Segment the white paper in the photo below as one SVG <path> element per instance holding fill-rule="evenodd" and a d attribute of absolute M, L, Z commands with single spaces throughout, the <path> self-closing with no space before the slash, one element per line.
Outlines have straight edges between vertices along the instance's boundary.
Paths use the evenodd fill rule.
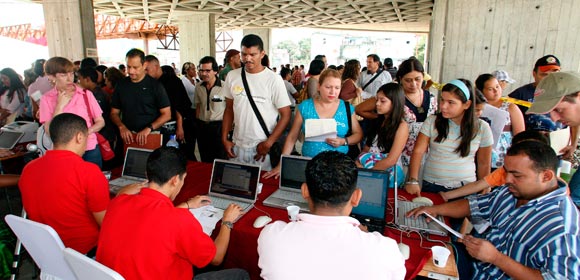
<path fill-rule="evenodd" d="M 327 138 L 337 138 L 337 125 L 336 120 L 332 119 L 307 119 L 305 123 L 305 141 L 322 142 L 326 141 Z"/>
<path fill-rule="evenodd" d="M 509 116 L 509 112 L 499 109 L 491 105 L 486 104 L 482 113 L 481 117 L 488 118 L 491 122 L 490 126 L 491 128 L 494 141 L 494 147 L 496 147 L 500 136 L 506 124 L 508 116 Z"/>
<path fill-rule="evenodd" d="M 560 151 L 561 150 L 567 146 L 568 146 L 570 138 L 570 131 L 568 127 L 566 128 L 550 132 L 549 135 L 550 145 L 558 156 L 562 154 Z"/>
<path fill-rule="evenodd" d="M 426 212 L 421 213 L 424 214 L 429 217 L 432 221 L 434 221 L 438 224 L 444 228 L 452 234 L 461 239 L 465 238 L 464 237 L 464 235 L 454 230 L 448 226 L 447 225 Z"/>
<path fill-rule="evenodd" d="M 210 237 L 215 227 L 217 222 L 222 219 L 224 210 L 216 208 L 211 205 L 207 205 L 207 206 L 191 209 L 188 210 L 192 213 L 202 226 L 204 232 Z"/>

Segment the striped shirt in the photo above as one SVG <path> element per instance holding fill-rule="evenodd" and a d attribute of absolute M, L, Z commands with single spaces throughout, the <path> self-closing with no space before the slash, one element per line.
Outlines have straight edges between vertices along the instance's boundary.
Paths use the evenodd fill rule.
<path fill-rule="evenodd" d="M 540 270 L 544 279 L 580 279 L 580 250 L 578 246 L 580 242 L 580 231 L 578 226 L 579 216 L 578 210 L 566 193 L 566 186 L 558 181 L 559 188 L 545 195 L 516 208 L 517 199 L 509 192 L 507 187 L 500 187 L 488 195 L 468 197 L 472 217 L 479 217 L 487 220 L 492 224 L 485 234 L 485 238 L 495 246 L 499 251 L 525 266 L 535 269 Z M 474 267 L 474 279 L 510 279 L 507 275 L 497 267 L 489 263 L 475 262 Z"/>
<path fill-rule="evenodd" d="M 462 157 L 459 153 L 455 152 L 461 141 L 460 134 L 460 126 L 449 119 L 448 135 L 446 139 L 439 143 L 434 142 L 438 135 L 435 125 L 436 115 L 431 115 L 425 120 L 420 132 L 429 138 L 429 152 L 424 167 L 423 180 L 452 189 L 462 186 L 462 182 L 471 182 L 476 181 L 476 175 L 475 156 L 480 147 L 489 147 L 493 145 L 493 138 L 491 130 L 488 124 L 482 120 L 477 119 L 478 132 L 475 137 L 471 142 L 469 153 L 466 157 Z"/>

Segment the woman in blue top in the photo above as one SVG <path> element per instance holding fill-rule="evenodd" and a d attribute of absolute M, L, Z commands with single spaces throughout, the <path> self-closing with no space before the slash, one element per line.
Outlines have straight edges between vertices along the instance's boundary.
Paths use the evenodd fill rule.
<path fill-rule="evenodd" d="M 354 106 L 350 105 L 350 115 L 347 115 L 346 105 L 344 101 L 339 98 L 341 87 L 341 76 L 338 71 L 331 69 L 324 70 L 319 78 L 318 87 L 319 94 L 315 97 L 304 101 L 299 105 L 290 131 L 285 141 L 282 153 L 287 155 L 291 153 L 301 131 L 307 136 L 302 147 L 302 155 L 308 157 L 313 157 L 319 153 L 330 150 L 338 151 L 347 154 L 349 145 L 357 145 L 360 141 L 362 137 L 362 131 L 355 116 Z M 306 123 L 310 120 L 317 120 L 320 119 L 328 119 L 336 121 L 336 137 L 328 138 L 318 141 L 308 138 L 309 134 Z M 275 177 L 279 177 L 280 167 L 279 165 L 265 174 L 263 178 Z M 349 126 L 347 117 L 351 119 L 352 131 L 351 135 L 347 137 Z"/>

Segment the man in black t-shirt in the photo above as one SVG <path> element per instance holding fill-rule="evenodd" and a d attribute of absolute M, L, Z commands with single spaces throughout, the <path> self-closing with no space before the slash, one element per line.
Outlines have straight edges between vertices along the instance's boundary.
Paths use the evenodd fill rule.
<path fill-rule="evenodd" d="M 131 49 L 126 55 L 126 61 L 129 77 L 125 78 L 118 83 L 113 94 L 111 108 L 111 119 L 119 128 L 121 136 L 124 142 L 128 144 L 136 142 L 140 145 L 144 145 L 149 134 L 153 131 L 160 128 L 164 124 L 171 119 L 170 102 L 165 90 L 161 84 L 151 77 L 147 75 L 145 71 L 146 67 L 145 56 L 141 50 L 135 49 Z M 136 139 L 133 138 L 132 132 L 137 133 Z"/>

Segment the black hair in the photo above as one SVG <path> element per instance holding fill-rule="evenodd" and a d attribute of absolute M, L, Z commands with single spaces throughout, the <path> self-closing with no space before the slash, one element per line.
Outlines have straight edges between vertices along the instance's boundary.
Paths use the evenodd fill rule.
<path fill-rule="evenodd" d="M 409 58 L 401 63 L 396 74 L 396 80 L 400 82 L 401 82 L 403 77 L 407 74 L 414 71 L 417 71 L 423 74 L 425 72 L 423 66 L 421 62 L 415 58 Z"/>
<path fill-rule="evenodd" d="M 539 131 L 533 130 L 525 130 L 513 136 L 512 141 L 512 145 L 520 142 L 527 141 L 535 141 L 543 143 L 549 145 L 550 141 L 548 137 L 543 133 Z"/>
<path fill-rule="evenodd" d="M 143 51 L 135 48 L 134 48 L 130 50 L 126 53 L 126 58 L 128 58 L 139 57 L 142 65 L 145 61 L 145 55 Z"/>
<path fill-rule="evenodd" d="M 78 75 L 82 77 L 89 78 L 93 83 L 97 83 L 98 77 L 97 71 L 95 68 L 91 67 L 82 67 L 77 73 Z"/>
<path fill-rule="evenodd" d="M 371 54 L 367 55 L 367 58 L 372 58 L 374 62 L 379 62 L 379 63 L 381 62 L 380 57 L 376 54 Z"/>
<path fill-rule="evenodd" d="M 324 70 L 325 66 L 323 61 L 314 59 L 316 60 L 312 60 L 309 67 L 308 74 L 313 75 L 318 75 Z"/>
<path fill-rule="evenodd" d="M 75 114 L 69 113 L 62 113 L 55 116 L 51 121 L 49 127 L 50 137 L 54 145 L 63 145 L 69 143 L 79 132 L 85 134 L 83 135 L 88 135 L 88 128 L 85 119 Z"/>
<path fill-rule="evenodd" d="M 201 59 L 200 59 L 199 63 L 199 67 L 201 67 L 201 64 L 206 64 L 211 63 L 212 65 L 212 70 L 216 72 L 218 72 L 219 68 L 218 64 L 215 58 L 211 56 L 206 56 Z"/>
<path fill-rule="evenodd" d="M 261 60 L 261 65 L 266 66 L 264 67 L 270 68 L 270 63 L 269 56 L 266 54 L 265 53 Z"/>
<path fill-rule="evenodd" d="M 244 36 L 241 42 L 241 46 L 242 46 L 247 48 L 256 47 L 259 49 L 257 50 L 263 51 L 264 47 L 262 39 L 258 36 L 254 34 L 249 34 L 245 36 Z"/>
<path fill-rule="evenodd" d="M 10 81 L 10 85 L 8 88 L 8 94 L 7 92 L 8 101 L 11 102 L 16 94 L 17 94 L 20 101 L 22 104 L 27 93 L 26 88 L 23 83 L 16 71 L 11 68 L 5 68 L 0 70 L 0 74 L 4 75 L 8 77 Z M 0 93 L 0 95 L 3 95 L 5 91 Z"/>
<path fill-rule="evenodd" d="M 477 104 L 483 104 L 487 103 L 487 100 L 484 95 L 480 90 L 476 89 L 474 90 L 475 94 L 476 98 L 475 97 L 476 103 Z"/>
<path fill-rule="evenodd" d="M 123 64 L 119 64 L 118 66 L 118 70 L 122 70 L 121 71 L 127 67 Z"/>
<path fill-rule="evenodd" d="M 163 75 L 167 77 L 172 76 L 177 77 L 175 73 L 175 69 L 172 66 L 168 65 L 162 65 L 161 68 Z"/>
<path fill-rule="evenodd" d="M 496 79 L 496 77 L 488 73 L 486 73 L 478 76 L 475 82 L 475 85 L 478 90 L 483 91 L 485 84 L 488 80 L 495 79 Z"/>
<path fill-rule="evenodd" d="M 331 207 L 339 207 L 348 202 L 353 193 L 356 188 L 356 184 L 358 172 L 354 161 L 345 154 L 334 151 L 324 151 L 316 156 L 308 162 L 307 167 L 305 172 L 306 182 L 312 201 L 316 206 Z"/>
<path fill-rule="evenodd" d="M 345 68 L 344 65 L 340 64 L 342 65 L 338 65 L 336 68 L 336 70 L 340 71 L 341 70 Z"/>
<path fill-rule="evenodd" d="M 385 66 L 388 67 L 393 67 L 393 60 L 390 58 L 385 58 L 384 63 Z"/>
<path fill-rule="evenodd" d="M 376 94 L 382 93 L 391 101 L 392 107 L 390 112 L 386 115 L 380 115 L 373 123 L 373 127 L 369 130 L 366 145 L 371 147 L 376 136 L 378 136 L 377 145 L 383 153 L 389 153 L 392 147 L 397 131 L 404 116 L 405 97 L 403 89 L 401 85 L 397 83 L 387 83 L 380 87 Z"/>
<path fill-rule="evenodd" d="M 148 180 L 160 186 L 165 184 L 173 177 L 177 175 L 182 177 L 186 172 L 186 167 L 187 161 L 184 155 L 177 149 L 173 147 L 162 147 L 153 151 L 149 156 L 147 160 L 146 171 Z"/>
<path fill-rule="evenodd" d="M 44 63 L 47 61 L 44 59 L 37 59 L 34 63 L 33 69 L 34 73 L 38 76 L 44 76 Z"/>
<path fill-rule="evenodd" d="M 325 58 L 327 56 L 320 54 L 318 55 L 316 55 L 314 59 L 314 60 L 318 60 L 322 61 L 324 57 Z"/>
<path fill-rule="evenodd" d="M 284 80 L 286 76 L 287 75 L 291 74 L 291 70 L 287 68 L 282 68 L 280 72 L 280 75 Z"/>
<path fill-rule="evenodd" d="M 145 61 L 147 62 L 151 62 L 153 61 L 159 63 L 159 61 L 157 57 L 153 55 L 146 55 L 145 57 Z"/>
<path fill-rule="evenodd" d="M 337 67 L 334 65 L 329 65 L 328 68 L 330 69 L 337 70 Z"/>
<path fill-rule="evenodd" d="M 103 74 L 104 74 L 104 73 L 107 69 L 108 67 L 105 65 L 99 65 L 95 67 L 95 69 Z"/>
<path fill-rule="evenodd" d="M 532 168 L 537 172 L 541 172 L 545 170 L 550 170 L 556 173 L 559 166 L 559 160 L 554 150 L 547 144 L 536 141 L 523 141 L 512 145 L 507 151 L 506 157 L 507 156 L 526 155 L 532 162 Z"/>
<path fill-rule="evenodd" d="M 469 91 L 470 99 L 472 101 L 470 106 L 465 110 L 460 127 L 460 134 L 461 140 L 459 145 L 456 149 L 455 152 L 460 154 L 461 157 L 465 157 L 469 155 L 471 145 L 471 141 L 475 138 L 479 130 L 478 121 L 475 116 L 475 106 L 476 102 L 473 87 L 470 81 L 465 79 L 458 79 L 463 82 Z M 435 123 L 435 127 L 438 134 L 434 142 L 440 143 L 447 138 L 449 127 L 449 120 L 443 117 L 442 113 L 437 113 Z M 469 101 L 462 90 L 453 84 L 448 83 L 442 88 L 442 92 L 448 92 L 454 95 L 464 104 Z"/>
<path fill-rule="evenodd" d="M 125 77 L 122 72 L 118 69 L 114 67 L 110 67 L 105 71 L 104 76 L 111 84 L 113 88 L 115 88 L 118 82 L 124 78 Z"/>
<path fill-rule="evenodd" d="M 96 61 L 92 58 L 88 57 L 83 59 L 82 59 L 80 63 L 80 68 L 93 68 L 97 66 L 98 65 Z"/>

